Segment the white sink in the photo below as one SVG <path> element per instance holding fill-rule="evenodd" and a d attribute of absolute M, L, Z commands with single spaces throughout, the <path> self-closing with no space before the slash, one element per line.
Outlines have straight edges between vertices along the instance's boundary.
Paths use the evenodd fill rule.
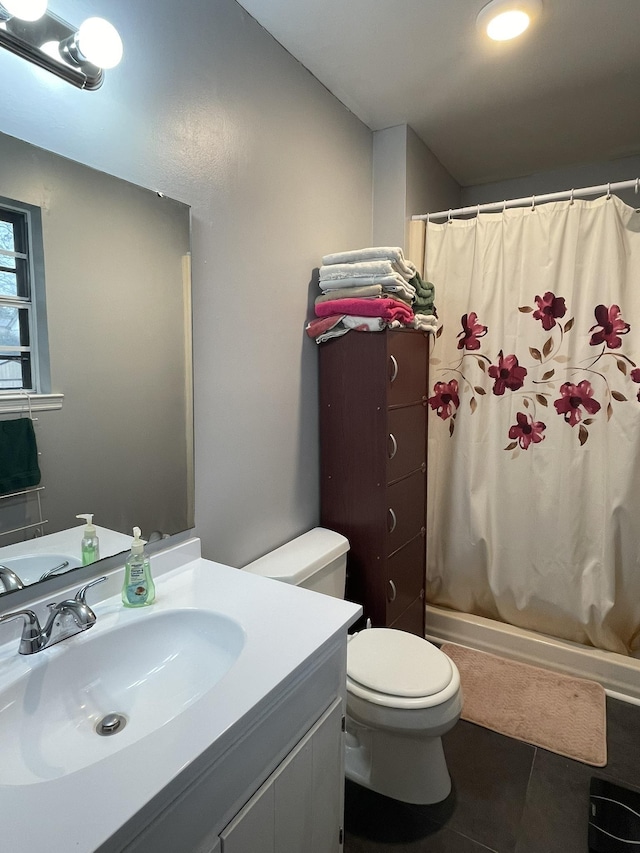
<path fill-rule="evenodd" d="M 157 596 L 153 606 L 127 610 L 121 603 L 122 567 L 106 572 L 107 581 L 90 589 L 87 598 L 98 619 L 94 627 L 32 656 L 18 655 L 21 623 L 17 620 L 0 626 L 0 851 L 45 850 L 49 853 L 113 853 L 138 847 L 138 839 L 148 839 L 145 827 L 178 798 L 189 810 L 186 825 L 193 840 L 188 849 L 205 846 L 204 826 L 222 828 L 224 815 L 232 815 L 278 750 L 284 749 L 308 704 L 319 711 L 324 689 L 341 689 L 343 675 L 328 667 L 347 627 L 360 614 L 359 606 L 201 559 L 199 539 L 189 539 L 151 556 Z M 116 734 L 101 738 L 93 727 L 110 712 L 124 713 L 128 724 Z M 153 848 L 142 840 L 140 849 L 181 851 L 182 826 L 178 824 Z M 41 619 L 46 617 L 50 594 L 30 597 L 29 604 Z M 19 591 L 4 599 L 4 611 L 29 598 Z M 58 601 L 77 593 L 78 581 L 55 595 Z M 206 778 L 206 798 L 194 794 Z M 52 550 L 74 554 L 63 546 Z"/>
<path fill-rule="evenodd" d="M 68 566 L 56 572 L 56 576 L 72 569 L 83 566 L 81 561 L 69 555 L 60 553 L 38 553 L 36 554 L 27 554 L 0 559 L 0 564 L 10 569 L 16 573 L 25 586 L 38 581 L 44 573 L 68 561 Z"/>
<path fill-rule="evenodd" d="M 66 776 L 97 762 L 155 732 L 215 687 L 239 656 L 245 642 L 245 633 L 237 621 L 219 613 L 194 608 L 157 612 L 121 611 L 116 621 L 105 618 L 106 628 L 97 623 L 89 630 L 35 655 L 22 656 L 0 682 L 0 785 L 29 785 Z M 116 733 L 101 737 L 95 729 L 106 715 L 120 714 L 124 722 Z"/>

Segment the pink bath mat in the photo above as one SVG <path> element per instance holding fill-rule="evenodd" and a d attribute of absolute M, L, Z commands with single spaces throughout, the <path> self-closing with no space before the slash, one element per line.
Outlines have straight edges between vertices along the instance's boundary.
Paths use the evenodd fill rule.
<path fill-rule="evenodd" d="M 603 768 L 607 762 L 606 731 L 606 698 L 604 688 L 596 682 L 569 676 L 450 643 L 445 643 L 441 650 L 456 663 L 460 673 L 463 695 L 462 718 L 497 732 L 587 764 Z"/>

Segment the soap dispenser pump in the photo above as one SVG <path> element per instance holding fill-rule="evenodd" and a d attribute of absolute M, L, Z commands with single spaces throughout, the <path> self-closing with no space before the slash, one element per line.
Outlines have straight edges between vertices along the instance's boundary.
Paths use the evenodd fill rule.
<path fill-rule="evenodd" d="M 122 602 L 127 607 L 138 607 L 152 604 L 155 598 L 155 586 L 151 575 L 150 560 L 144 551 L 144 542 L 140 537 L 140 528 L 134 526 L 133 531 L 134 537 L 131 547 L 131 552 L 125 564 L 125 572 L 122 593 Z"/>
<path fill-rule="evenodd" d="M 80 519 L 84 519 L 86 523 L 83 533 L 83 537 L 81 543 L 81 553 L 83 566 L 94 562 L 100 559 L 99 548 L 99 542 L 95 527 L 92 522 L 93 518 L 93 514 L 80 514 L 75 517 Z"/>

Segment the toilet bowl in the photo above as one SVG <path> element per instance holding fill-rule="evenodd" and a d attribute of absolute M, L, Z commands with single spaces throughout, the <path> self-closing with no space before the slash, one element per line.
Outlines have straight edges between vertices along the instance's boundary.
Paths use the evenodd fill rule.
<path fill-rule="evenodd" d="M 418 636 L 387 628 L 371 628 L 356 635 L 349 641 L 347 661 L 347 719 L 346 776 L 354 781 L 387 796 L 410 803 L 427 804 L 439 802 L 448 796 L 451 786 L 440 736 L 452 728 L 460 717 L 462 702 L 459 673 L 454 663 L 435 646 Z"/>
<path fill-rule="evenodd" d="M 455 725 L 463 708 L 459 674 L 454 662 L 426 639 L 392 628 L 368 628 L 350 637 L 347 649 L 347 681 L 345 774 L 350 780 L 384 795 L 409 803 L 431 804 L 444 800 L 452 789 L 440 737 Z M 243 568 L 247 571 L 338 597 L 344 597 L 348 540 L 339 534 L 323 528 L 315 528 Z"/>

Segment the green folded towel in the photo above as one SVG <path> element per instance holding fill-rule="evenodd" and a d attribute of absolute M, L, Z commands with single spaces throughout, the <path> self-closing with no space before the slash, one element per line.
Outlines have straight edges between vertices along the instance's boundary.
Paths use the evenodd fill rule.
<path fill-rule="evenodd" d="M 435 286 L 430 282 L 424 282 L 421 277 L 417 272 L 410 282 L 416 290 L 416 295 L 412 307 L 415 314 L 420 314 L 431 315 L 435 314 L 435 306 L 434 302 L 435 296 Z"/>
<path fill-rule="evenodd" d="M 38 463 L 38 457 L 34 426 L 30 418 L 25 417 L 16 419 L 0 421 L 0 494 L 16 491 L 37 485 L 41 479 L 41 474 Z"/>

